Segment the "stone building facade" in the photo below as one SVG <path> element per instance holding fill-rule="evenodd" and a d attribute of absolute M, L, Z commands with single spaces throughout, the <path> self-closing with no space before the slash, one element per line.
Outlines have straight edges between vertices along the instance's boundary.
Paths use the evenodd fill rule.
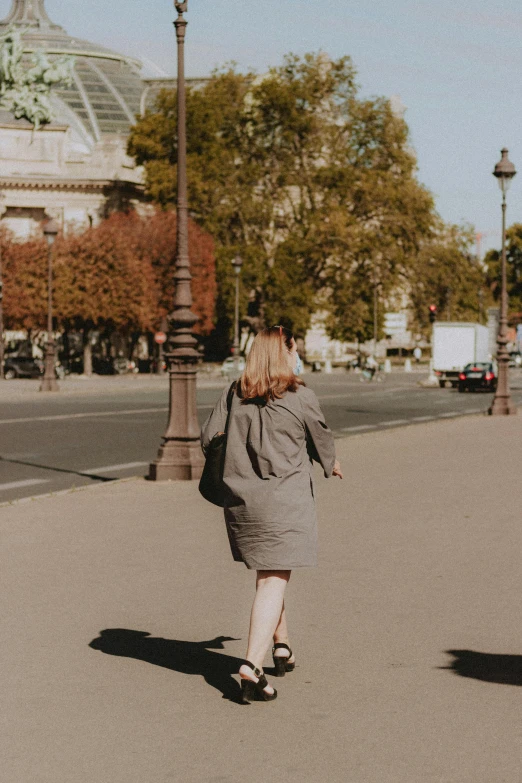
<path fill-rule="evenodd" d="M 74 58 L 73 80 L 70 85 L 59 84 L 52 92 L 53 122 L 36 131 L 25 119 L 17 119 L 7 111 L 0 109 L 0 211 L 2 221 L 21 239 L 37 231 L 45 215 L 55 217 L 66 230 L 82 229 L 96 223 L 112 211 L 130 206 L 138 207 L 144 203 L 143 172 L 125 152 L 130 128 L 139 113 L 144 92 L 154 91 L 153 79 L 145 85 L 140 76 L 141 65 L 138 61 L 68 35 L 64 29 L 50 20 L 46 12 L 43 0 L 14 0 L 10 13 L 0 24 L 0 34 L 17 27 L 22 35 L 24 58 L 42 50 L 50 59 L 68 54 Z"/>

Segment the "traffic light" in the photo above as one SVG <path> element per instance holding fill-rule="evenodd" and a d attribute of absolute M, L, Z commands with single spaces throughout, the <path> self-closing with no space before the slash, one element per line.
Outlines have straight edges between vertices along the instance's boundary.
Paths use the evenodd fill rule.
<path fill-rule="evenodd" d="M 430 323 L 436 322 L 435 321 L 437 317 L 437 306 L 433 304 L 432 303 L 429 307 L 429 319 Z"/>

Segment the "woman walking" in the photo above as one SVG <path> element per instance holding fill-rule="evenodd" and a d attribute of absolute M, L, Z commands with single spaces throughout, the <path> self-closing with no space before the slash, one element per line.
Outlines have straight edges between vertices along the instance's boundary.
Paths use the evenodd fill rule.
<path fill-rule="evenodd" d="M 201 440 L 204 452 L 213 437 L 225 430 L 228 415 L 227 444 L 224 469 L 225 501 L 225 520 L 233 558 L 257 572 L 255 601 L 252 608 L 246 659 L 239 671 L 244 701 L 276 699 L 277 692 L 267 681 L 262 668 L 265 655 L 271 641 L 276 677 L 294 669 L 295 657 L 290 647 L 284 600 L 285 589 L 293 569 L 317 565 L 317 525 L 312 477 L 312 459 L 320 463 L 327 478 L 333 475 L 342 478 L 340 463 L 336 460 L 333 435 L 326 424 L 316 396 L 298 376 L 301 364 L 293 334 L 280 325 L 263 330 L 255 338 L 248 356 L 245 369 L 237 385 L 228 410 L 229 389 L 226 389 L 202 428 Z"/>

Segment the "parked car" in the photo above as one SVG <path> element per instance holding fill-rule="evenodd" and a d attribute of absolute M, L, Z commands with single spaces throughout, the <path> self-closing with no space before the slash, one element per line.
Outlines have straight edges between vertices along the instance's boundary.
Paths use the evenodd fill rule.
<path fill-rule="evenodd" d="M 4 376 L 6 380 L 17 378 L 38 378 L 43 372 L 44 366 L 42 361 L 29 356 L 21 356 L 9 354 L 5 357 L 4 366 Z"/>
<path fill-rule="evenodd" d="M 236 361 L 237 363 L 237 371 L 241 374 L 244 370 L 246 365 L 244 357 L 240 356 L 239 357 L 229 356 L 224 361 L 221 368 L 221 374 L 224 376 L 236 372 Z"/>
<path fill-rule="evenodd" d="M 112 361 L 113 370 L 114 374 L 125 374 L 132 373 L 134 374 L 140 372 L 135 362 L 125 357 L 115 357 Z"/>
<path fill-rule="evenodd" d="M 130 360 L 124 357 L 106 357 L 92 356 L 92 372 L 98 375 L 108 375 L 134 373 L 138 373 L 139 369 L 135 361 Z M 74 373 L 83 374 L 84 370 L 84 366 L 83 355 L 77 355 L 68 361 L 67 373 Z"/>
<path fill-rule="evenodd" d="M 495 365 L 490 362 L 469 363 L 459 375 L 458 391 L 462 393 L 467 390 L 472 391 L 480 390 L 489 391 L 495 391 L 497 386 L 498 379 Z"/>
<path fill-rule="evenodd" d="M 517 368 L 522 366 L 522 355 L 519 351 L 514 351 L 509 354 L 509 362 L 508 366 L 511 367 L 517 367 Z"/>

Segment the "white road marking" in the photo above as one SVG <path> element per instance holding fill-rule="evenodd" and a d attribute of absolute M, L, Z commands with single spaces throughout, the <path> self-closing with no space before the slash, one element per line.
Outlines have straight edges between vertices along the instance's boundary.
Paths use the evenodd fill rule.
<path fill-rule="evenodd" d="M 43 416 L 20 418 L 0 419 L 0 425 L 5 424 L 12 424 L 27 423 L 41 421 L 57 421 L 73 419 L 108 417 L 123 415 L 162 413 L 168 411 L 169 407 L 159 407 L 155 408 L 149 408 L 109 411 L 98 411 L 56 415 Z M 198 410 L 210 410 L 214 408 L 214 405 L 199 405 Z"/>
<path fill-rule="evenodd" d="M 449 412 L 447 413 L 439 414 L 438 418 L 447 418 L 456 417 L 462 414 L 459 412 Z"/>
<path fill-rule="evenodd" d="M 0 424 L 26 423 L 38 421 L 56 421 L 74 419 L 100 417 L 107 417 L 121 415 L 127 415 L 164 412 L 168 411 L 168 407 L 163 407 L 159 408 L 147 408 L 126 410 L 108 411 L 97 411 L 81 413 L 66 414 L 34 417 L 5 419 L 0 419 Z"/>
<path fill-rule="evenodd" d="M 437 417 L 431 416 L 420 416 L 418 417 L 414 417 L 409 420 L 411 421 L 418 422 L 422 422 L 434 420 Z"/>
<path fill-rule="evenodd" d="M 407 386 L 400 386 L 402 387 L 386 388 L 382 388 L 378 389 L 379 394 L 395 394 L 404 392 L 409 391 L 418 391 L 417 389 Z M 401 396 L 405 396 L 403 393 Z"/>
<path fill-rule="evenodd" d="M 474 409 L 466 409 L 462 412 L 465 414 L 472 414 L 482 412 L 482 409 L 476 408 L 472 408 Z"/>
<path fill-rule="evenodd" d="M 49 480 L 39 479 L 28 479 L 26 480 L 16 481 L 3 484 L 0 485 L 0 491 L 13 489 L 49 483 Z"/>
<path fill-rule="evenodd" d="M 327 394 L 316 393 L 319 400 L 334 399 L 349 399 L 359 390 L 358 386 L 353 388 L 348 388 L 341 393 Z M 372 396 L 383 394 L 394 394 L 406 391 L 412 387 L 406 387 L 384 388 L 375 388 L 375 391 Z"/>
<path fill-rule="evenodd" d="M 146 466 L 150 462 L 131 462 L 129 463 L 117 464 L 113 465 L 80 470 L 77 472 L 88 474 L 96 474 L 116 472 L 117 471 Z"/>
<path fill-rule="evenodd" d="M 397 419 L 399 420 L 394 420 L 380 423 L 381 426 L 392 426 L 409 423 L 408 422 L 410 421 L 407 419 Z"/>
<path fill-rule="evenodd" d="M 341 428 L 341 431 L 346 432 L 352 432 L 365 430 L 377 428 L 377 425 L 358 425 L 360 426 L 345 427 Z"/>

